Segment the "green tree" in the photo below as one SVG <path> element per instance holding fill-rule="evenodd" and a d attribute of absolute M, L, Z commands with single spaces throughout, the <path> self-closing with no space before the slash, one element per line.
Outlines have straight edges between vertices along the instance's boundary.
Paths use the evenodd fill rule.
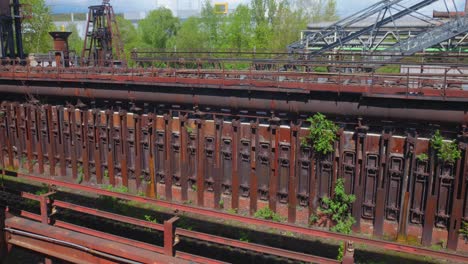
<path fill-rule="evenodd" d="M 68 41 L 69 45 L 69 49 L 72 51 L 75 51 L 78 56 L 81 56 L 82 48 L 83 50 L 84 41 L 79 35 L 78 28 L 77 30 L 77 25 L 73 23 L 71 23 L 67 25 L 66 30 L 73 33 L 69 37 Z"/>
<path fill-rule="evenodd" d="M 206 32 L 202 31 L 202 22 L 200 18 L 196 17 L 191 17 L 184 21 L 176 36 L 174 36 L 168 41 L 167 48 L 174 48 L 181 51 L 198 50 L 204 50 L 209 48 L 209 42 L 207 41 L 208 37 Z"/>
<path fill-rule="evenodd" d="M 168 40 L 175 35 L 176 35 L 179 27 L 179 19 L 173 16 L 171 10 L 164 8 L 159 8 L 159 9 L 151 11 L 147 17 L 139 22 L 139 31 L 143 43 L 146 44 L 152 48 L 157 48 L 162 49 L 166 48 Z"/>
<path fill-rule="evenodd" d="M 24 4 L 31 7 L 24 10 L 29 12 L 25 12 L 26 15 L 32 17 L 23 21 L 23 39 L 24 49 L 25 53 L 45 53 L 52 49 L 52 39 L 48 33 L 49 32 L 55 29 L 51 16 L 51 11 L 49 7 L 47 7 L 44 0 L 23 0 L 19 3 Z"/>
<path fill-rule="evenodd" d="M 225 39 L 224 48 L 229 49 L 234 49 L 240 51 L 244 50 L 248 50 L 252 48 L 253 34 L 254 33 L 253 26 L 251 19 L 251 10 L 248 6 L 244 5 L 239 5 L 233 13 L 229 15 L 227 23 L 225 23 Z"/>
<path fill-rule="evenodd" d="M 201 13 L 200 22 L 200 30 L 202 33 L 202 35 L 206 37 L 206 43 L 204 46 L 211 50 L 219 50 L 224 37 L 224 33 L 223 30 L 225 26 L 224 23 L 226 23 L 226 17 L 224 14 L 220 14 L 216 13 L 214 8 L 211 4 L 209 0 L 205 0 Z"/>

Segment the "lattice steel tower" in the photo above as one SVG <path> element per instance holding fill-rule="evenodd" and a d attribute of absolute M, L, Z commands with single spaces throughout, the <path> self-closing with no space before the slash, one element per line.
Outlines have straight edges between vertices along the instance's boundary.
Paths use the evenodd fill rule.
<path fill-rule="evenodd" d="M 0 58 L 17 58 L 24 59 L 24 52 L 23 52 L 21 19 L 22 19 L 19 0 L 0 0 Z"/>
<path fill-rule="evenodd" d="M 89 10 L 86 33 L 82 55 L 82 60 L 84 65 L 93 66 L 106 66 L 121 65 L 125 64 L 124 51 L 114 11 L 108 0 L 104 0 L 102 4 L 103 5 L 89 6 Z"/>

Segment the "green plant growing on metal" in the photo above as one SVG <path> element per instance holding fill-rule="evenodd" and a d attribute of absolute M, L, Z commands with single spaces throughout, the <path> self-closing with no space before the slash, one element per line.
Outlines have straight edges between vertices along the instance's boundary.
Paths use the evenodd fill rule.
<path fill-rule="evenodd" d="M 82 165 L 79 165 L 77 169 L 77 177 L 76 181 L 79 185 L 80 184 L 83 182 L 84 173 L 84 170 Z"/>
<path fill-rule="evenodd" d="M 462 223 L 462 227 L 459 231 L 459 232 L 464 238 L 466 242 L 468 239 L 468 223 L 467 221 L 463 221 Z"/>
<path fill-rule="evenodd" d="M 429 158 L 427 154 L 426 153 L 422 153 L 418 155 L 417 154 L 416 158 L 418 161 L 423 162 L 427 161 Z"/>
<path fill-rule="evenodd" d="M 334 151 L 334 147 L 333 144 L 336 139 L 336 134 L 338 130 L 338 126 L 331 121 L 326 118 L 326 116 L 320 113 L 318 113 L 313 116 L 308 118 L 307 120 L 310 124 L 309 133 L 306 137 L 301 139 L 301 146 L 310 146 L 311 144 L 315 152 L 325 155 Z"/>
<path fill-rule="evenodd" d="M 316 224 L 319 220 L 319 216 L 316 214 L 311 214 L 309 219 L 309 223 L 312 225 Z"/>
<path fill-rule="evenodd" d="M 345 245 L 344 242 L 340 242 L 340 247 L 339 245 L 337 259 L 338 261 L 342 261 L 344 256 Z"/>
<path fill-rule="evenodd" d="M 351 208 L 356 199 L 355 195 L 345 193 L 344 179 L 340 177 L 337 181 L 334 189 L 335 193 L 332 199 L 327 197 L 323 198 L 323 202 L 327 207 L 320 210 L 326 215 L 333 221 L 334 225 L 331 229 L 331 231 L 346 234 L 350 234 L 352 225 L 356 222 L 350 211 Z"/>
<path fill-rule="evenodd" d="M 270 220 L 276 222 L 282 222 L 284 219 L 278 214 L 274 212 L 269 208 L 267 207 L 265 207 L 255 212 L 254 217 L 257 218 L 266 220 Z"/>
<path fill-rule="evenodd" d="M 157 223 L 157 219 L 156 218 L 149 215 L 144 215 L 145 220 L 149 222 L 156 223 Z"/>
<path fill-rule="evenodd" d="M 218 203 L 220 207 L 220 208 L 224 208 L 224 200 L 222 199 L 220 199 Z"/>
<path fill-rule="evenodd" d="M 109 173 L 108 169 L 105 169 L 103 174 L 104 178 L 109 178 Z"/>
<path fill-rule="evenodd" d="M 455 161 L 461 158 L 461 151 L 459 150 L 457 145 L 455 141 L 448 142 L 444 140 L 439 130 L 437 130 L 434 135 L 431 139 L 431 145 L 432 147 L 436 152 L 439 159 L 445 162 L 453 164 Z"/>

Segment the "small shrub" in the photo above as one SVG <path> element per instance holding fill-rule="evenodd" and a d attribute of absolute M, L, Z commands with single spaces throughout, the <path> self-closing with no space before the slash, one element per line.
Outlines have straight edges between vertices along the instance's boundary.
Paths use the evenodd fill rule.
<path fill-rule="evenodd" d="M 468 240 L 468 223 L 467 221 L 463 221 L 462 223 L 462 227 L 459 231 L 459 233 L 463 236 L 465 240 Z"/>
<path fill-rule="evenodd" d="M 220 208 L 224 208 L 224 200 L 222 199 L 220 199 L 218 205 L 219 203 Z"/>
<path fill-rule="evenodd" d="M 83 182 L 84 173 L 84 170 L 82 165 L 79 165 L 77 169 L 77 177 L 76 181 L 79 185 L 80 184 Z"/>
<path fill-rule="evenodd" d="M 344 242 L 340 242 L 340 247 L 339 245 L 337 259 L 338 261 L 342 261 L 344 256 L 345 245 Z"/>
<path fill-rule="evenodd" d="M 233 214 L 237 214 L 238 212 L 238 208 L 231 208 L 227 210 L 228 213 Z"/>
<path fill-rule="evenodd" d="M 266 207 L 255 212 L 254 217 L 256 218 L 274 221 L 276 222 L 280 222 L 283 221 L 283 218 L 278 214 L 272 211 L 270 208 Z"/>
<path fill-rule="evenodd" d="M 338 130 L 338 126 L 331 121 L 325 118 L 327 117 L 320 113 L 318 113 L 306 120 L 310 122 L 309 135 L 305 138 L 301 138 L 301 145 L 304 146 L 309 145 L 312 141 L 312 145 L 315 152 L 325 155 L 335 150 L 333 144 L 336 139 L 336 134 Z"/>
<path fill-rule="evenodd" d="M 433 137 L 432 137 L 430 142 L 432 147 L 436 152 L 439 159 L 445 162 L 453 164 L 455 161 L 461 158 L 461 152 L 458 147 L 455 141 L 448 142 L 444 141 L 442 136 L 441 135 L 439 130 L 437 130 Z"/>
<path fill-rule="evenodd" d="M 310 218 L 309 219 L 309 223 L 312 225 L 316 224 L 319 220 L 319 216 L 315 214 L 311 214 Z"/>
<path fill-rule="evenodd" d="M 186 124 L 185 128 L 188 134 L 192 134 L 193 132 L 193 128 L 191 126 L 187 125 Z"/>
<path fill-rule="evenodd" d="M 105 169 L 103 174 L 104 178 L 109 178 L 109 173 L 108 169 Z"/>
<path fill-rule="evenodd" d="M 344 180 L 345 179 L 341 178 L 337 180 L 335 188 L 335 194 L 333 198 L 324 197 L 323 201 L 327 208 L 328 209 L 322 209 L 323 213 L 329 216 L 329 218 L 334 222 L 334 226 L 330 229 L 332 231 L 345 234 L 350 234 L 352 225 L 356 222 L 350 211 L 351 208 L 356 199 L 355 195 L 346 194 L 344 184 Z"/>
<path fill-rule="evenodd" d="M 156 223 L 157 223 L 157 219 L 156 218 L 149 215 L 144 215 L 145 220 L 149 222 Z"/>
<path fill-rule="evenodd" d="M 240 236 L 239 240 L 242 242 L 247 242 L 247 244 L 250 240 L 249 239 L 249 233 L 242 231 L 240 232 Z"/>
<path fill-rule="evenodd" d="M 422 153 L 418 155 L 417 154 L 416 158 L 418 161 L 423 162 L 427 161 L 429 158 L 427 154 L 426 153 Z"/>

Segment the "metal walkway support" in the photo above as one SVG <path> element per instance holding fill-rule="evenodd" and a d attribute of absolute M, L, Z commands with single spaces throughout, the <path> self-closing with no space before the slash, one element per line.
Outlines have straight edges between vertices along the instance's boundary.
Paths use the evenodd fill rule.
<path fill-rule="evenodd" d="M 306 35 L 299 41 L 290 45 L 288 48 L 290 52 L 306 51 L 310 51 L 310 54 L 319 54 L 338 47 L 342 47 L 348 42 L 365 34 L 369 34 L 373 35 L 377 33 L 381 27 L 416 11 L 437 1 L 438 0 L 428 0 L 420 1 L 409 7 L 405 7 L 402 0 L 383 0 L 373 5 L 350 16 L 335 23 L 319 32 L 315 32 L 311 34 Z M 378 15 L 375 19 L 375 23 L 365 27 L 358 31 L 348 34 L 344 29 L 373 16 L 374 15 Z M 337 41 L 328 44 L 326 38 L 330 36 L 337 36 Z M 314 46 L 316 42 L 319 42 L 324 41 L 326 45 Z"/>
<path fill-rule="evenodd" d="M 13 59 L 17 57 L 21 59 L 25 58 L 23 50 L 22 35 L 21 19 L 22 19 L 19 0 L 12 0 L 12 4 L 10 0 L 0 0 L 0 58 L 9 58 Z"/>
<path fill-rule="evenodd" d="M 403 56 L 407 56 L 412 55 L 417 52 L 434 46 L 438 44 L 454 37 L 461 34 L 468 32 L 468 16 L 462 16 L 454 18 L 447 22 L 443 24 L 433 28 L 414 37 L 404 40 L 385 50 L 384 52 L 389 53 L 397 53 Z"/>

